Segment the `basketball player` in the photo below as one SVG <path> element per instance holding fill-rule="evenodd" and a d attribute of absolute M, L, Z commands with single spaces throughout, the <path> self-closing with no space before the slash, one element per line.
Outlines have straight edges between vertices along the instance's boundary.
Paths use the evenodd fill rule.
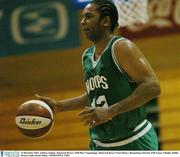
<path fill-rule="evenodd" d="M 116 8 L 113 3 L 112 3 L 107 0 L 94 0 L 87 5 L 83 11 L 81 24 L 82 28 L 87 38 L 94 44 L 85 51 L 82 57 L 85 83 L 86 87 L 86 92 L 80 96 L 60 101 L 56 101 L 48 97 L 36 96 L 40 99 L 46 102 L 53 108 L 55 112 L 58 112 L 70 110 L 84 108 L 79 114 L 81 119 L 85 125 L 90 126 L 90 150 L 158 150 L 157 136 L 150 122 L 146 118 L 145 106 L 148 101 L 156 97 L 160 94 L 160 86 L 155 74 L 147 60 L 136 46 L 129 40 L 120 36 L 115 36 L 113 33 L 115 28 L 117 27 L 118 15 Z"/>

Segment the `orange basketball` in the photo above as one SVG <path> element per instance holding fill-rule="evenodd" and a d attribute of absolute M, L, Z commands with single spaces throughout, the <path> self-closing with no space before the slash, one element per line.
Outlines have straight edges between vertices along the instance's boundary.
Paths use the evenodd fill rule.
<path fill-rule="evenodd" d="M 33 138 L 40 138 L 44 136 L 49 132 L 53 125 L 53 113 L 51 109 L 45 102 L 38 100 L 29 100 L 21 105 L 17 110 L 15 121 L 16 125 L 22 134 L 28 137 Z"/>

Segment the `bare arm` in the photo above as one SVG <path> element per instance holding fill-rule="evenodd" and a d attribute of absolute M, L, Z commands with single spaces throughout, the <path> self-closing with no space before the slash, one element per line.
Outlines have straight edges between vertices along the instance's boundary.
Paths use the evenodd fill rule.
<path fill-rule="evenodd" d="M 87 94 L 85 93 L 79 96 L 67 99 L 57 101 L 48 97 L 42 97 L 44 96 L 35 95 L 37 96 L 39 100 L 41 100 L 45 102 L 52 108 L 54 112 L 58 112 L 67 111 L 80 109 L 84 108 L 87 104 Z"/>
<path fill-rule="evenodd" d="M 144 56 L 140 51 L 133 43 L 128 40 L 122 40 L 115 44 L 114 50 L 118 63 L 122 66 L 124 70 L 138 85 L 136 89 L 134 90 L 132 94 L 123 100 L 113 105 L 109 108 L 109 110 L 111 117 L 113 117 L 121 113 L 127 112 L 141 106 L 150 100 L 156 97 L 160 94 L 160 86 L 156 76 L 150 65 Z"/>

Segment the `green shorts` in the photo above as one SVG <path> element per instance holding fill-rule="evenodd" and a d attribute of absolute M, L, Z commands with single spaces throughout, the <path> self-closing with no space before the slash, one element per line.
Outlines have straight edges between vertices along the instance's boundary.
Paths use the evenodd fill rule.
<path fill-rule="evenodd" d="M 116 151 L 125 150 L 158 150 L 158 141 L 156 133 L 153 127 L 151 127 L 149 131 L 141 137 L 137 139 L 132 142 L 125 145 L 113 147 L 103 147 L 98 145 L 92 141 L 90 143 L 90 149 L 93 150 L 111 150 L 109 151 L 118 150 Z"/>

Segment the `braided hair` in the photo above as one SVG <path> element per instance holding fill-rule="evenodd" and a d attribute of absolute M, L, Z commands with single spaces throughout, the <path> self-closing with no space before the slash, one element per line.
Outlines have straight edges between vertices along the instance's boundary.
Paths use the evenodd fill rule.
<path fill-rule="evenodd" d="M 97 7 L 98 12 L 100 13 L 100 17 L 102 18 L 106 16 L 109 16 L 111 20 L 111 26 L 110 28 L 111 32 L 114 32 L 114 30 L 118 25 L 118 12 L 116 7 L 111 1 L 107 0 L 94 0 L 91 3 L 91 4 L 95 4 Z"/>

